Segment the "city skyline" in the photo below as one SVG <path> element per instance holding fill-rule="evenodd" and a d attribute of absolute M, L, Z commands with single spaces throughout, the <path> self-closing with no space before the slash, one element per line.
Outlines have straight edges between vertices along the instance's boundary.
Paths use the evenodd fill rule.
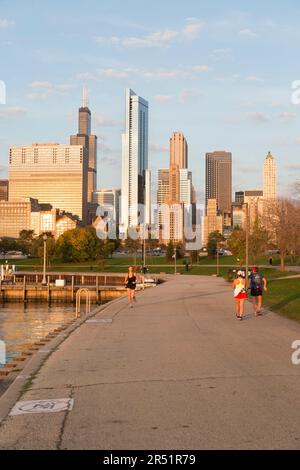
<path fill-rule="evenodd" d="M 261 163 L 269 148 L 276 159 L 279 178 L 279 195 L 288 194 L 288 185 L 299 175 L 299 114 L 297 106 L 291 104 L 291 83 L 299 77 L 290 64 L 278 73 L 274 59 L 270 62 L 268 52 L 276 45 L 279 54 L 291 57 L 290 41 L 299 37 L 296 26 L 300 7 L 294 2 L 287 2 L 294 7 L 292 16 L 288 8 L 272 3 L 272 14 L 262 5 L 258 16 L 256 1 L 245 12 L 232 0 L 226 8 L 221 2 L 213 2 L 220 7 L 217 14 L 206 4 L 200 9 L 196 2 L 191 2 L 188 6 L 173 2 L 171 11 L 157 3 L 156 13 L 142 14 L 135 9 L 136 2 L 129 2 L 133 8 L 125 8 L 120 2 L 112 2 L 109 8 L 90 1 L 95 13 L 92 18 L 78 6 L 78 11 L 64 15 L 65 6 L 54 2 L 42 10 L 35 1 L 15 7 L 3 1 L 1 15 L 8 20 L 0 31 L 0 46 L 3 51 L 1 62 L 2 78 L 7 86 L 7 104 L 0 106 L 0 116 L 2 127 L 0 147 L 0 178 L 7 177 L 7 157 L 9 145 L 27 145 L 34 141 L 67 143 L 66 136 L 74 133 L 74 110 L 78 103 L 83 83 L 88 83 L 91 95 L 91 108 L 95 114 L 93 132 L 99 136 L 98 187 L 121 187 L 121 138 L 124 115 L 122 103 L 124 90 L 127 86 L 133 87 L 151 103 L 149 161 L 152 174 L 157 175 L 157 169 L 168 165 L 168 142 L 171 131 L 183 132 L 189 143 L 189 165 L 198 194 L 199 201 L 203 201 L 205 153 L 210 150 L 225 149 L 233 154 L 233 190 L 262 188 Z M 80 17 L 89 32 L 81 45 L 82 34 L 77 27 Z M 37 32 L 27 28 L 32 15 L 38 20 Z M 26 59 L 27 66 L 25 74 L 16 74 L 16 62 L 20 68 Z M 36 48 L 35 35 L 40 35 L 41 28 L 46 32 L 43 39 Z M 58 27 L 54 21 L 54 11 L 60 28 L 55 35 L 46 33 Z M 28 38 L 28 48 L 24 55 L 22 46 L 24 37 Z M 57 39 L 62 35 L 67 39 L 63 43 Z M 157 22 L 157 11 L 162 14 Z M 261 51 L 262 40 L 266 49 Z M 218 106 L 222 97 L 222 109 Z"/>

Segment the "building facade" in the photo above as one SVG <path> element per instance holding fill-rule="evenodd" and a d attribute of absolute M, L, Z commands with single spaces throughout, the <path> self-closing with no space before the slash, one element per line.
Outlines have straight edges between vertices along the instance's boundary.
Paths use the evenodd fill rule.
<path fill-rule="evenodd" d="M 53 208 L 65 211 L 79 217 L 80 221 L 85 225 L 87 222 L 87 197 L 88 175 L 88 153 L 86 147 L 82 145 L 38 144 L 39 143 L 28 146 L 14 146 L 9 149 L 9 178 L 10 184 L 9 201 L 21 201 L 25 198 L 31 198 L 36 199 L 41 203 L 47 203 L 51 204 Z"/>
<path fill-rule="evenodd" d="M 129 227 L 136 227 L 139 223 L 143 223 L 143 220 L 139 220 L 139 215 L 138 204 L 144 204 L 145 186 L 145 172 L 148 168 L 148 102 L 134 93 L 131 89 L 127 89 L 125 103 L 125 131 L 122 137 L 122 180 L 121 219 L 122 223 L 120 229 L 125 237 L 127 237 L 127 232 Z"/>
<path fill-rule="evenodd" d="M 9 191 L 9 181 L 6 179 L 0 179 L 0 201 L 8 201 Z"/>
<path fill-rule="evenodd" d="M 206 154 L 206 172 L 205 193 L 206 191 L 205 202 L 206 212 L 207 214 L 208 202 L 209 199 L 216 199 L 218 211 L 223 214 L 224 212 L 231 213 L 232 197 L 232 154 L 224 151 L 217 151 Z"/>
<path fill-rule="evenodd" d="M 94 196 L 93 201 L 97 206 L 108 207 L 112 208 L 113 215 L 113 219 L 118 227 L 120 219 L 120 207 L 121 189 L 101 189 L 94 192 Z"/>
<path fill-rule="evenodd" d="M 179 132 L 174 132 L 170 138 L 170 167 L 173 165 L 177 165 L 181 169 L 187 169 L 188 165 L 188 147 L 187 142 L 183 133 Z"/>
<path fill-rule="evenodd" d="M 222 234 L 223 230 L 223 216 L 218 214 L 217 199 L 208 199 L 207 204 L 206 215 L 202 219 L 202 241 L 205 247 L 207 245 L 210 234 L 217 231 Z"/>
<path fill-rule="evenodd" d="M 91 112 L 89 108 L 88 97 L 88 93 L 86 88 L 84 88 L 83 93 L 82 105 L 79 109 L 78 116 L 78 134 L 70 136 L 70 145 L 80 145 L 85 147 L 87 155 L 88 161 L 88 171 L 87 196 L 87 202 L 92 204 L 93 200 L 93 195 L 97 187 L 97 136 L 91 133 Z"/>
<path fill-rule="evenodd" d="M 268 154 L 264 161 L 263 176 L 263 196 L 266 201 L 272 201 L 276 200 L 277 196 L 277 183 L 276 164 L 275 160 L 270 151 Z"/>

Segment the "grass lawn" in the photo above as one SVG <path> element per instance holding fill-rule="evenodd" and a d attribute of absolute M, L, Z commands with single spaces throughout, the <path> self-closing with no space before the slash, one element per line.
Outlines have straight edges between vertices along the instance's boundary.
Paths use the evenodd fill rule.
<path fill-rule="evenodd" d="M 289 279 L 277 281 L 274 280 L 269 282 L 268 291 L 264 296 L 264 301 L 267 306 L 273 311 L 290 318 L 296 320 L 300 321 L 300 278 L 295 279 Z"/>

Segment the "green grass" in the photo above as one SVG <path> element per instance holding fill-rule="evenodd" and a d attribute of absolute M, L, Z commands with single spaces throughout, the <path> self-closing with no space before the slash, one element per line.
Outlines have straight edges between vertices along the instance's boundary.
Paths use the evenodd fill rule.
<path fill-rule="evenodd" d="M 280 314 L 292 319 L 300 321 L 300 278 L 296 279 L 289 279 L 277 281 L 273 280 L 274 281 L 269 282 L 268 291 L 264 296 L 264 303 L 273 311 Z"/>

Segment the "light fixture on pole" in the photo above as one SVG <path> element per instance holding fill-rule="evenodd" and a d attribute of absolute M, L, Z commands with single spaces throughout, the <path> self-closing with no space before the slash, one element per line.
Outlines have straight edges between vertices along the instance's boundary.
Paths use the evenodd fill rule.
<path fill-rule="evenodd" d="M 42 239 L 43 237 L 43 246 L 44 250 L 43 257 L 43 274 L 42 285 L 47 285 L 46 276 L 46 258 L 47 252 L 46 254 L 47 248 L 47 238 L 48 238 L 46 233 L 44 233 Z"/>

